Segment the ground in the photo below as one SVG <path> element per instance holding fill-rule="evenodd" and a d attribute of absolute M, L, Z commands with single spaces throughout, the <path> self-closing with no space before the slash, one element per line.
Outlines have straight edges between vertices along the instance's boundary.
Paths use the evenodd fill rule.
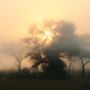
<path fill-rule="evenodd" d="M 61 80 L 63 81 L 59 80 L 0 80 L 0 90 L 90 90 L 90 80 L 86 79 L 88 80 Z"/>

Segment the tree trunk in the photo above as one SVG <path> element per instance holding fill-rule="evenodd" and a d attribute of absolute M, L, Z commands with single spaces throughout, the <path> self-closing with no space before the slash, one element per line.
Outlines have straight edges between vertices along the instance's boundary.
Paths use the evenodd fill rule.
<path fill-rule="evenodd" d="M 18 66 L 18 72 L 21 72 L 21 63 L 19 61 Z"/>
<path fill-rule="evenodd" d="M 85 78 L 85 64 L 83 58 L 79 58 L 81 59 L 82 70 L 81 68 L 82 72 L 81 70 L 82 74 L 82 78 Z"/>
<path fill-rule="evenodd" d="M 68 72 L 71 76 L 71 72 L 72 60 L 71 55 L 69 59 L 70 60 L 68 70 Z"/>
<path fill-rule="evenodd" d="M 82 66 L 82 76 L 84 79 L 86 75 L 85 71 L 85 68 L 86 67 Z"/>

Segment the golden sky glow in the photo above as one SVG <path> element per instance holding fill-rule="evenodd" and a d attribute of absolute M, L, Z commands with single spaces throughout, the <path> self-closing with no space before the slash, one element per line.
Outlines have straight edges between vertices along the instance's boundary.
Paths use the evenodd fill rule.
<path fill-rule="evenodd" d="M 52 42 L 54 35 L 53 32 L 50 32 L 50 31 L 45 31 L 43 36 L 45 38 L 44 41 L 47 41 L 45 43 L 50 44 Z M 45 39 L 47 39 L 45 40 Z"/>
<path fill-rule="evenodd" d="M 89 33 L 90 35 L 90 0 L 0 0 L 0 31 L 0 40 L 1 42 L 6 41 L 17 40 L 27 35 L 27 30 L 28 30 L 30 25 L 35 22 L 39 22 L 45 19 L 60 19 L 70 21 L 75 23 L 76 25 L 77 30 L 76 33 L 81 34 Z"/>
<path fill-rule="evenodd" d="M 28 40 L 29 46 L 29 48 L 34 48 L 38 46 L 45 46 L 50 45 L 53 40 L 54 37 L 56 36 L 54 30 L 49 29 L 52 27 L 44 27 L 42 23 L 42 26 L 41 24 L 39 25 L 32 25 L 29 30 L 30 34 L 28 35 L 29 37 L 29 42 Z"/>

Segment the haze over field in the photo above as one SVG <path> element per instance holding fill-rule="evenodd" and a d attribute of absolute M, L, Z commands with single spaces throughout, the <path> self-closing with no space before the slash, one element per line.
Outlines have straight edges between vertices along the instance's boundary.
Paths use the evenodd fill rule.
<path fill-rule="evenodd" d="M 78 43 L 76 38 L 78 38 L 80 41 L 79 45 L 80 45 L 87 50 L 90 50 L 90 0 L 0 0 L 0 37 L 0 47 L 3 43 L 16 42 L 17 42 L 23 38 L 29 36 L 28 31 L 33 23 L 36 23 L 40 25 L 41 27 L 41 22 L 49 20 L 56 21 L 60 20 L 64 20 L 67 22 L 66 25 L 67 26 L 61 31 L 62 35 L 60 36 L 64 37 L 66 35 L 68 38 L 65 40 L 64 40 L 67 45 L 68 43 L 68 45 L 70 49 L 73 44 L 75 45 Z M 9 57 L 9 56 L 5 54 L 5 56 L 1 51 L 0 56 L 0 70 L 7 70 L 5 71 L 12 70 L 17 70 L 17 64 L 16 60 L 12 57 Z M 41 35 L 39 38 L 39 39 L 43 41 L 43 38 L 45 38 L 49 35 L 50 35 L 49 39 L 50 39 L 48 42 L 52 41 L 52 36 L 49 32 L 45 32 L 43 33 L 47 36 L 42 36 L 39 32 L 37 29 L 38 36 Z M 31 64 L 27 62 L 29 61 L 27 59 L 25 63 L 23 60 L 22 67 L 22 68 L 26 66 L 27 67 Z M 69 21 L 71 24 L 71 28 L 68 29 L 68 25 L 67 24 Z M 67 30 L 69 30 L 70 29 L 71 31 L 62 31 L 67 28 Z M 60 43 L 58 42 L 56 46 L 57 46 L 57 48 Z M 29 33 L 33 34 L 34 30 L 31 33 L 29 30 Z M 58 27 L 59 29 L 58 23 L 55 23 Z M 73 29 L 73 23 L 75 27 Z M 65 45 L 65 44 L 60 44 L 63 46 Z M 70 41 L 71 42 L 66 42 L 66 41 Z M 75 64 L 78 66 L 80 65 Z M 62 41 L 63 43 L 63 38 Z M 35 25 L 37 24 L 33 24 Z M 14 49 L 16 49 L 15 47 Z M 13 65 L 13 69 L 12 67 Z"/>

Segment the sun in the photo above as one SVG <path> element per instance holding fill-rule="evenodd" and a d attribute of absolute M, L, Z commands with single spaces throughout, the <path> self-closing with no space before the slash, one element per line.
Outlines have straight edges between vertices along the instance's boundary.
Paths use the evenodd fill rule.
<path fill-rule="evenodd" d="M 44 32 L 45 36 L 50 37 L 54 36 L 53 35 L 51 32 L 47 31 Z"/>
<path fill-rule="evenodd" d="M 43 45 L 47 46 L 48 45 L 53 41 L 53 36 L 54 36 L 52 32 L 48 31 L 44 31 L 42 35 L 42 38 L 40 40 L 42 41 Z"/>

